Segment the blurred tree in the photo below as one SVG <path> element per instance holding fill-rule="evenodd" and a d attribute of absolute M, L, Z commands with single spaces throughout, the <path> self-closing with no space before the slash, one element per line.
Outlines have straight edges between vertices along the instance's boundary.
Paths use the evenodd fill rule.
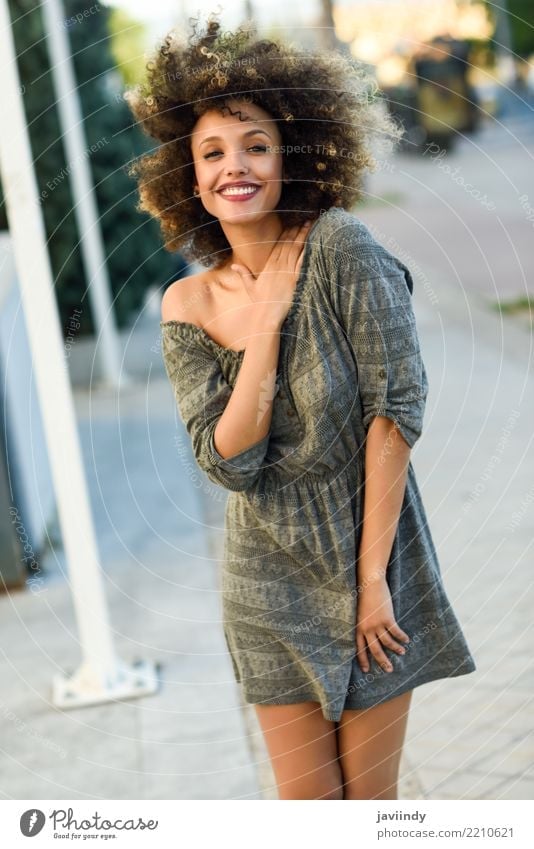
<path fill-rule="evenodd" d="M 507 4 L 510 30 L 511 34 L 512 48 L 515 53 L 524 58 L 534 52 L 534 3 L 530 0 L 508 0 Z"/>
<path fill-rule="evenodd" d="M 122 81 L 111 52 L 109 30 L 110 8 L 96 4 L 89 8 L 85 0 L 64 0 L 65 24 L 69 35 L 82 110 L 85 118 L 86 149 L 83 155 L 89 158 L 97 199 L 118 326 L 125 326 L 132 314 L 142 306 L 145 291 L 152 285 L 163 285 L 172 271 L 175 258 L 163 248 L 157 223 L 147 215 L 136 211 L 137 193 L 135 182 L 124 171 L 128 161 L 148 149 L 148 141 L 132 122 L 128 107 L 121 97 Z M 66 160 L 58 119 L 40 7 L 31 0 L 9 0 L 25 108 L 28 122 L 37 181 L 41 199 L 62 324 L 65 329 L 74 308 L 81 309 L 81 332 L 90 332 L 93 327 L 80 253 L 69 178 L 71 167 Z M 4 199 L 0 194 L 0 227 L 7 227 Z"/>
<path fill-rule="evenodd" d="M 49 239 L 49 248 L 62 315 L 69 314 L 74 307 L 80 307 L 80 287 L 70 288 L 71 281 L 83 281 L 83 273 L 79 252 L 71 249 L 77 239 L 64 151 L 62 144 L 57 112 L 53 106 L 54 100 L 51 79 L 48 71 L 49 65 L 40 11 L 30 0 L 10 0 L 9 4 L 21 83 L 38 187 L 40 193 L 46 232 Z M 5 202 L 2 193 L 0 208 L 0 228 L 7 229 Z M 53 193 L 46 190 L 46 182 L 55 180 Z M 82 317 L 85 325 L 88 319 L 87 310 L 83 310 Z"/>
<path fill-rule="evenodd" d="M 111 47 L 117 66 L 125 85 L 129 87 L 141 82 L 145 75 L 146 27 L 139 21 L 132 17 L 121 7 L 116 7 L 111 10 L 110 19 Z"/>
<path fill-rule="evenodd" d="M 525 58 L 534 52 L 534 3 L 530 0 L 508 0 L 497 5 L 486 0 L 486 4 L 496 25 L 496 30 L 493 38 L 495 50 L 500 48 L 494 42 L 499 42 L 502 49 L 510 50 L 519 56 Z"/>

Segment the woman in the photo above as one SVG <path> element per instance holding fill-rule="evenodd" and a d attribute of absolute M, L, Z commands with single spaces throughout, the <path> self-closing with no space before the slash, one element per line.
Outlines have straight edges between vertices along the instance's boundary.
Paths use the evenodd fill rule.
<path fill-rule="evenodd" d="M 130 106 L 145 130 L 163 144 L 130 168 L 139 180 L 141 207 L 159 219 L 169 250 L 183 249 L 207 268 L 168 287 L 163 297 L 161 325 L 165 366 L 198 463 L 212 481 L 228 490 L 222 583 L 224 631 L 235 674 L 247 702 L 253 703 L 266 741 L 281 799 L 397 799 L 398 768 L 413 688 L 431 680 L 470 673 L 476 667 L 445 590 L 409 453 L 420 434 L 428 386 L 411 303 L 413 280 L 407 267 L 377 242 L 359 218 L 346 211 L 360 198 L 363 172 L 375 166 L 371 143 L 397 140 L 401 133 L 374 97 L 373 85 L 357 62 L 333 54 L 323 58 L 268 41 L 257 41 L 243 29 L 223 34 L 213 15 L 203 33 L 194 32 L 185 47 L 169 34 L 149 64 L 146 86 L 129 93 Z"/>

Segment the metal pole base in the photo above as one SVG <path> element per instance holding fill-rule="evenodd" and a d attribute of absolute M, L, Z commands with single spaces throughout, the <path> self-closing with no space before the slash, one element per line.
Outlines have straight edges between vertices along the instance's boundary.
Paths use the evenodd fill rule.
<path fill-rule="evenodd" d="M 118 700 L 153 694 L 158 690 L 157 672 L 155 664 L 149 661 L 137 660 L 131 663 L 117 662 L 114 678 L 108 679 L 91 665 L 84 663 L 71 675 L 56 674 L 53 679 L 52 701 L 55 706 L 63 708 L 81 707 Z"/>

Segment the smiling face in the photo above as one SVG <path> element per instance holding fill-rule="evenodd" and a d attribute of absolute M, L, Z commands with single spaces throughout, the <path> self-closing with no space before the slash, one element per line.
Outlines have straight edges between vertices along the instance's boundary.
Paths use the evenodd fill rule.
<path fill-rule="evenodd" d="M 199 193 L 198 200 L 210 214 L 227 223 L 243 224 L 256 223 L 275 209 L 281 196 L 282 186 L 282 153 L 275 148 L 281 144 L 281 136 L 275 120 L 260 106 L 235 100 L 227 100 L 228 105 L 233 112 L 239 109 L 248 120 L 240 120 L 239 115 L 224 114 L 215 109 L 205 113 L 197 121 L 192 131 L 191 146 L 195 172 L 196 186 Z"/>

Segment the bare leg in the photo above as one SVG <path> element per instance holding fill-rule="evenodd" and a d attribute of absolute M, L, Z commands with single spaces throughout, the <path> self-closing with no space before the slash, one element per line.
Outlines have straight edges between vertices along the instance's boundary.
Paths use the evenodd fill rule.
<path fill-rule="evenodd" d="M 318 702 L 308 701 L 290 705 L 254 705 L 271 761 L 277 784 L 279 799 L 343 799 L 342 774 L 338 758 L 336 735 L 336 723 L 325 719 Z"/>
<path fill-rule="evenodd" d="M 344 777 L 345 789 L 344 799 L 397 799 L 397 787 L 400 758 L 405 736 L 412 690 L 372 707 L 361 710 L 344 710 L 337 729 L 339 756 Z"/>

